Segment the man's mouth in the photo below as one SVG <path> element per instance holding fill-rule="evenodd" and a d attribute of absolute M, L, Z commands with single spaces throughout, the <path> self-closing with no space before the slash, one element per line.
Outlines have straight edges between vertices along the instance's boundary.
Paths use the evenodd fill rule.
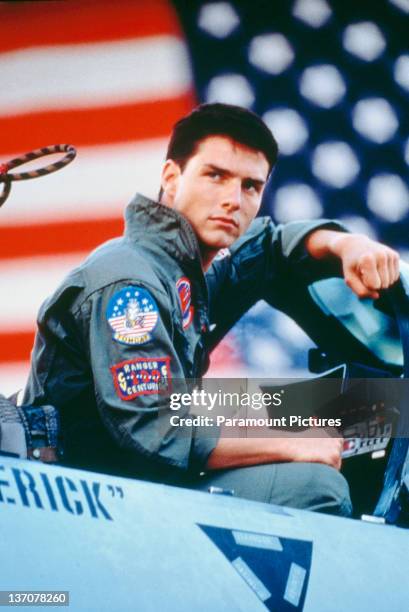
<path fill-rule="evenodd" d="M 238 223 L 235 219 L 231 217 L 221 216 L 212 216 L 211 215 L 210 220 L 215 221 L 217 221 L 221 223 L 235 228 L 239 228 L 239 224 Z"/>

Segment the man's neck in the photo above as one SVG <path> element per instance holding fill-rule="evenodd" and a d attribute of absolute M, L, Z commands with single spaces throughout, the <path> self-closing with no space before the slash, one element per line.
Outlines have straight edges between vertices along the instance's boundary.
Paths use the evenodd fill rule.
<path fill-rule="evenodd" d="M 210 266 L 214 258 L 218 252 L 218 249 L 213 249 L 201 243 L 196 233 L 195 234 L 198 241 L 201 258 L 201 266 L 204 273 Z M 172 208 L 172 204 L 168 200 L 164 192 L 159 199 L 159 203 L 165 206 Z"/>
<path fill-rule="evenodd" d="M 210 266 L 214 258 L 217 254 L 219 250 L 210 249 L 210 248 L 200 244 L 200 241 L 199 243 L 199 247 L 201 255 L 202 268 L 204 272 L 206 272 Z"/>

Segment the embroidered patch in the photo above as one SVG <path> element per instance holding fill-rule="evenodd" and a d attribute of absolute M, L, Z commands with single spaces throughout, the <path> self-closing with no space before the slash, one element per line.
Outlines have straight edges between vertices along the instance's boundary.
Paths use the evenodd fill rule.
<path fill-rule="evenodd" d="M 170 390 L 171 386 L 170 357 L 150 358 L 141 357 L 119 363 L 114 365 L 110 368 L 117 394 L 121 399 L 126 401 L 134 399 L 138 396 L 163 393 Z"/>
<path fill-rule="evenodd" d="M 107 319 L 110 326 L 114 332 L 113 339 L 123 344 L 132 345 L 141 345 L 150 341 L 152 337 L 151 333 L 157 324 L 159 316 L 158 312 L 158 308 L 154 299 L 146 289 L 136 286 L 128 286 L 114 294 L 109 302 L 106 313 Z"/>
<path fill-rule="evenodd" d="M 182 315 L 183 329 L 187 329 L 193 320 L 193 316 L 194 310 L 191 304 L 191 288 L 190 281 L 186 277 L 182 277 L 177 281 L 176 286 L 178 293 L 181 305 Z"/>

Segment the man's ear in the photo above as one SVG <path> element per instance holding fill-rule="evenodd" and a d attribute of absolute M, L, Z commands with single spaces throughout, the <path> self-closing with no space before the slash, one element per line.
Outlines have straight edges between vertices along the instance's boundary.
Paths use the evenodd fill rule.
<path fill-rule="evenodd" d="M 180 167 L 177 162 L 171 159 L 167 159 L 162 169 L 161 181 L 162 195 L 161 201 L 168 206 L 172 206 L 176 195 L 181 171 Z"/>

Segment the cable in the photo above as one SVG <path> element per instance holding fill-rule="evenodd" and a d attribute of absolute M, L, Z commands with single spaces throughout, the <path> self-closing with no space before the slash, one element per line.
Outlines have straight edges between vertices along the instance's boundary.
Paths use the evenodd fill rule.
<path fill-rule="evenodd" d="M 0 184 L 3 183 L 3 189 L 0 195 L 0 208 L 4 203 L 10 194 L 12 181 L 17 181 L 26 180 L 49 174 L 58 170 L 69 164 L 75 157 L 77 153 L 76 149 L 71 145 L 65 144 L 60 145 L 54 145 L 41 148 L 20 156 L 0 165 Z M 47 166 L 30 171 L 19 173 L 10 173 L 11 170 L 24 164 L 47 155 L 53 154 L 65 151 L 66 155 L 62 159 Z"/>

